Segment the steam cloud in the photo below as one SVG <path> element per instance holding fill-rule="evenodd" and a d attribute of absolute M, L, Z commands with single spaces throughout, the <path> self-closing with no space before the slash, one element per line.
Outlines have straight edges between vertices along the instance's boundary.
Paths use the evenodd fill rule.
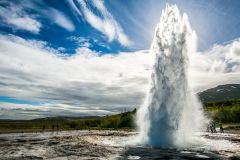
<path fill-rule="evenodd" d="M 164 147 L 173 146 L 186 145 L 192 142 L 193 134 L 200 129 L 202 120 L 204 119 L 202 112 L 200 103 L 198 103 L 197 99 L 190 89 L 188 81 L 188 55 L 194 51 L 196 46 L 196 37 L 195 33 L 191 28 L 188 21 L 187 15 L 185 13 L 182 17 L 177 7 L 178 6 L 167 6 L 166 8 L 162 13 L 159 23 L 156 28 L 154 40 L 153 40 L 150 53 L 154 56 L 155 61 L 153 66 L 151 78 L 150 87 L 145 104 L 139 109 L 137 117 L 138 123 L 141 133 L 140 135 L 141 143 L 153 146 Z"/>

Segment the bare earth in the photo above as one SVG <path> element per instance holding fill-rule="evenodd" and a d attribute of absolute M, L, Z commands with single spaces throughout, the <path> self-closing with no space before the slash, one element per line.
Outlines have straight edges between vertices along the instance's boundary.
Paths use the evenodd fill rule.
<path fill-rule="evenodd" d="M 71 160 L 78 159 L 240 159 L 240 134 L 233 133 L 216 134 L 202 133 L 198 135 L 199 143 L 188 148 L 153 148 L 134 145 L 134 139 L 137 133 L 133 132 L 117 131 L 64 131 L 60 132 L 28 133 L 22 133 L 0 134 L 0 159 L 7 160 L 17 160 L 21 159 L 25 160 L 36 159 Z"/>

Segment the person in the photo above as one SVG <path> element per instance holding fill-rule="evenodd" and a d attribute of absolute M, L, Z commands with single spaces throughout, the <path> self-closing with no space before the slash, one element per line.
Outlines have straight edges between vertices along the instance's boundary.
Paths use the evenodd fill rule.
<path fill-rule="evenodd" d="M 54 123 L 53 125 L 52 123 L 52 131 L 54 131 L 55 127 Z"/>
<path fill-rule="evenodd" d="M 213 121 L 210 121 L 209 128 L 210 128 L 210 132 L 213 133 L 214 132 L 213 127 Z"/>
<path fill-rule="evenodd" d="M 43 133 L 45 129 L 45 125 L 43 125 L 42 130 Z"/>
<path fill-rule="evenodd" d="M 212 130 L 213 132 L 211 133 L 217 133 L 216 128 L 216 122 L 214 121 L 212 121 Z"/>
<path fill-rule="evenodd" d="M 206 132 L 210 132 L 210 125 L 208 123 L 206 130 Z"/>
<path fill-rule="evenodd" d="M 216 128 L 216 123 L 217 122 L 213 121 L 213 129 L 214 133 L 217 133 Z"/>
<path fill-rule="evenodd" d="M 216 125 L 215 121 L 212 120 L 210 123 L 210 129 L 211 133 L 217 133 L 216 129 Z"/>
<path fill-rule="evenodd" d="M 56 127 L 57 127 L 57 131 L 59 131 L 59 124 L 57 124 Z"/>
<path fill-rule="evenodd" d="M 224 133 L 223 127 L 221 122 L 219 125 L 220 129 L 220 133 Z"/>

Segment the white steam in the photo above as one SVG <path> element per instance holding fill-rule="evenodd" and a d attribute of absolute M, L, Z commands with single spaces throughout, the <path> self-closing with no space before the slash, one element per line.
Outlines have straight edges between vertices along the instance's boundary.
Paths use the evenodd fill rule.
<path fill-rule="evenodd" d="M 151 78 L 149 91 L 145 103 L 140 108 L 137 114 L 137 121 L 140 131 L 140 137 L 141 143 L 152 146 L 164 147 L 173 146 L 185 146 L 193 142 L 193 136 L 195 132 L 199 130 L 203 121 L 204 117 L 201 109 L 201 105 L 191 91 L 188 81 L 188 55 L 194 52 L 196 47 L 196 37 L 195 32 L 191 29 L 186 13 L 182 17 L 176 5 L 171 6 L 167 5 L 166 9 L 162 13 L 159 24 L 157 26 L 151 48 L 150 53 L 154 58 L 154 63 Z"/>

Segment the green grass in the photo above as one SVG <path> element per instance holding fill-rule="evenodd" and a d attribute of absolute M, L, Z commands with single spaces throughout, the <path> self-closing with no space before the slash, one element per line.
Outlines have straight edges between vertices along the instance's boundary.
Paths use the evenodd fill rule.
<path fill-rule="evenodd" d="M 133 120 L 135 115 L 136 109 L 131 112 L 127 112 L 110 116 L 99 117 L 93 118 L 63 118 L 59 117 L 42 119 L 28 120 L 0 120 L 0 131 L 4 132 L 4 131 L 25 130 L 53 130 L 53 126 L 55 131 L 56 130 L 58 125 L 58 130 L 65 130 L 86 129 L 129 129 L 134 128 L 134 120 Z"/>
<path fill-rule="evenodd" d="M 224 101 L 214 102 L 206 103 L 204 106 L 205 112 L 213 119 L 217 122 L 226 123 L 240 123 L 240 100 L 230 100 L 228 101 Z"/>

